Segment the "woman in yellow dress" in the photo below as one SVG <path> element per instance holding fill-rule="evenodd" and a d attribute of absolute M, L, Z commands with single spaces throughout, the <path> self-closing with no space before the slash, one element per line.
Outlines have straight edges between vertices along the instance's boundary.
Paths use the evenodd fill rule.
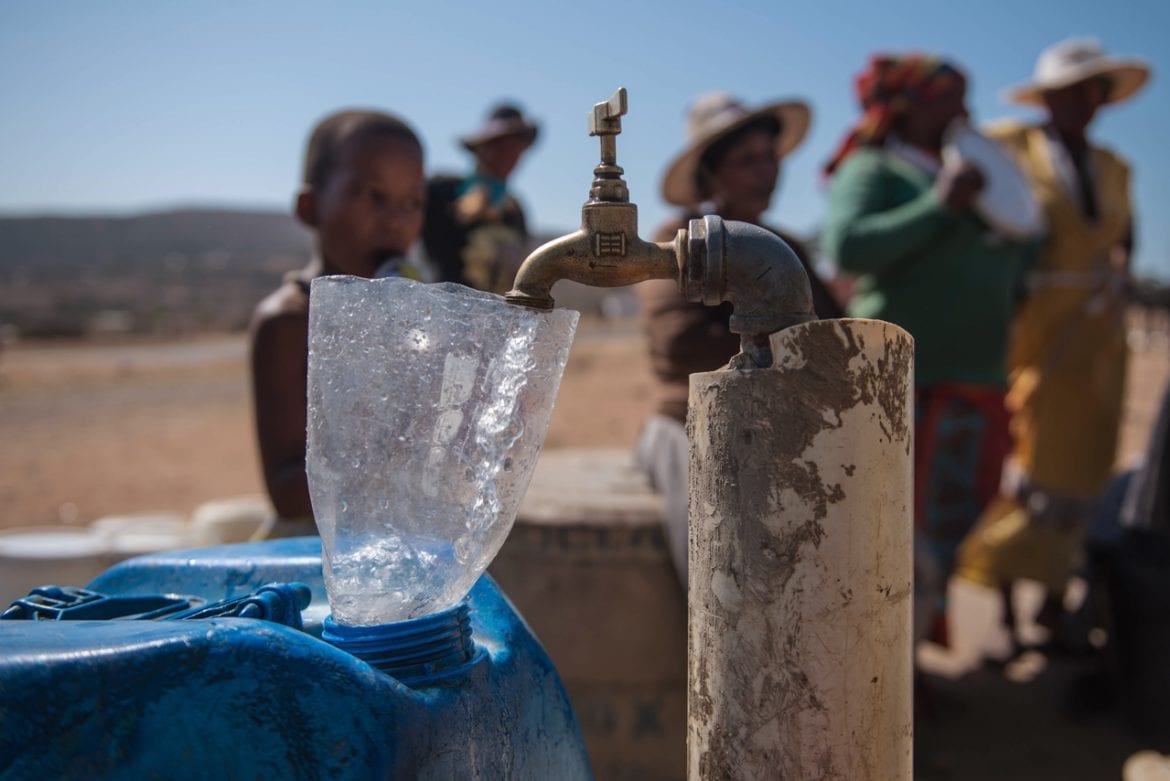
<path fill-rule="evenodd" d="M 1093 39 L 1073 39 L 1054 44 L 1039 55 L 1033 81 L 1009 93 L 1014 102 L 1046 108 L 1046 121 L 1036 124 L 1006 122 L 987 130 L 1011 153 L 1027 177 L 1046 214 L 1049 233 L 1013 325 L 1007 401 L 1015 444 L 1007 463 L 1001 496 L 989 506 L 959 552 L 958 576 L 1004 592 L 1008 627 L 1014 629 L 1008 596 L 1013 580 L 1028 578 L 1044 583 L 1049 597 L 1037 621 L 1055 629 L 1064 592 L 1077 563 L 1085 529 L 1112 471 L 1120 423 L 1127 361 L 1124 296 L 1132 241 L 1129 168 L 1119 156 L 1090 142 L 1086 132 L 1098 109 L 1133 96 L 1147 80 L 1150 68 L 1142 61 L 1110 58 Z"/>

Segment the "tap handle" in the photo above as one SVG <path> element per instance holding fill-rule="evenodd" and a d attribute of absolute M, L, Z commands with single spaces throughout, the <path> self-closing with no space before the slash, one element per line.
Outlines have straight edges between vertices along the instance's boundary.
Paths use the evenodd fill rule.
<path fill-rule="evenodd" d="M 628 109 L 627 91 L 625 87 L 619 87 L 615 93 L 605 102 L 595 104 L 589 116 L 588 122 L 589 136 L 604 136 L 621 134 L 621 116 L 627 113 Z"/>
<path fill-rule="evenodd" d="M 594 105 L 588 119 L 589 135 L 599 137 L 600 145 L 600 164 L 594 168 L 594 180 L 590 195 L 590 202 L 606 202 L 627 203 L 629 194 L 627 186 L 622 179 L 623 169 L 617 165 L 616 137 L 621 131 L 621 116 L 628 111 L 627 92 L 624 87 L 619 87 L 609 100 Z"/>

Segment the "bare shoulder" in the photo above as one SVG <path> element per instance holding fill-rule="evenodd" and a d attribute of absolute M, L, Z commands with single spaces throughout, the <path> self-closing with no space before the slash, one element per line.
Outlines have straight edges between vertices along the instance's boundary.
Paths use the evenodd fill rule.
<path fill-rule="evenodd" d="M 1093 144 L 1093 149 L 1096 160 L 1096 164 L 1103 169 L 1107 166 L 1115 169 L 1120 172 L 1123 176 L 1129 176 L 1130 172 L 1130 166 L 1127 160 L 1110 147 L 1096 144 Z"/>
<path fill-rule="evenodd" d="M 257 304 L 250 326 L 250 338 L 254 360 L 260 365 L 272 360 L 287 364 L 291 356 L 307 352 L 309 295 L 296 282 L 286 282 Z"/>
<path fill-rule="evenodd" d="M 275 323 L 300 320 L 307 321 L 308 315 L 309 297 L 300 285 L 294 282 L 287 281 L 258 303 L 253 314 L 251 328 L 255 332 Z"/>

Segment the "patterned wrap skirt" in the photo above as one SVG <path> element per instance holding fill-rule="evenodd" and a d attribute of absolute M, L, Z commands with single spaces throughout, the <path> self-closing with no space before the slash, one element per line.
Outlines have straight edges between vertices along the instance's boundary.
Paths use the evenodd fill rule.
<path fill-rule="evenodd" d="M 1000 387 L 954 383 L 941 383 L 915 390 L 915 519 L 916 531 L 945 579 L 954 569 L 958 548 L 988 504 L 998 493 L 1003 463 L 1010 449 L 1009 416 L 1004 405 L 1005 390 Z"/>

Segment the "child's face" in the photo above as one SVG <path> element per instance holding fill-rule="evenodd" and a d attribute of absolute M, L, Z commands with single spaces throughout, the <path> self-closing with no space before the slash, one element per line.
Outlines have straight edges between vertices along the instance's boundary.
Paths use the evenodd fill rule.
<path fill-rule="evenodd" d="M 384 137 L 352 141 L 344 147 L 338 164 L 321 191 L 314 193 L 314 219 L 311 223 L 317 232 L 318 243 L 327 271 L 371 278 L 386 257 L 405 254 L 418 237 L 422 227 L 425 198 L 425 183 L 421 150 L 406 139 Z"/>

